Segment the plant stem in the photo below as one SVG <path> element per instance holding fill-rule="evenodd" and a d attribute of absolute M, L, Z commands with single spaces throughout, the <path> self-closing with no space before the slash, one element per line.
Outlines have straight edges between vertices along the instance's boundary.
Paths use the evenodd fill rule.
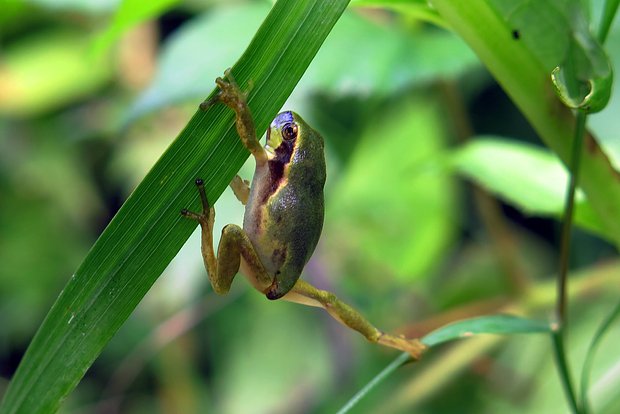
<path fill-rule="evenodd" d="M 585 127 L 587 115 L 582 111 L 578 111 L 576 119 L 576 124 L 569 167 L 570 171 L 569 187 L 566 194 L 564 214 L 561 233 L 560 260 L 557 290 L 556 315 L 556 322 L 559 326 L 560 335 L 565 330 L 566 318 L 566 296 L 568 269 L 570 250 L 571 234 L 574 212 L 574 202 L 576 189 L 579 177 L 581 149 L 583 145 L 583 140 L 585 133 Z"/>
<path fill-rule="evenodd" d="M 579 407 L 577 403 L 576 396 L 571 378 L 565 351 L 564 340 L 566 333 L 566 303 L 571 236 L 574 208 L 575 193 L 579 179 L 580 164 L 587 114 L 583 111 L 578 111 L 577 115 L 569 165 L 570 173 L 569 186 L 566 194 L 564 216 L 562 225 L 559 270 L 557 282 L 556 311 L 556 319 L 552 334 L 554 355 L 560 378 L 573 413 L 580 413 Z"/>
<path fill-rule="evenodd" d="M 620 302 L 618 302 L 612 311 L 598 328 L 594 336 L 586 354 L 586 357 L 583 366 L 581 380 L 580 408 L 582 413 L 586 414 L 590 412 L 590 407 L 588 401 L 589 378 L 591 369 L 596 351 L 606 332 L 618 316 L 620 316 Z"/>
<path fill-rule="evenodd" d="M 576 414 L 580 413 L 577 402 L 572 380 L 570 374 L 564 347 L 563 333 L 560 327 L 556 326 L 553 330 L 551 337 L 553 342 L 554 356 L 558 369 L 561 382 L 569 402 L 572 412 Z"/>
<path fill-rule="evenodd" d="M 601 44 L 605 43 L 610 28 L 617 11 L 620 4 L 620 0 L 607 0 L 605 4 L 603 14 L 599 28 L 598 35 L 598 39 Z"/>

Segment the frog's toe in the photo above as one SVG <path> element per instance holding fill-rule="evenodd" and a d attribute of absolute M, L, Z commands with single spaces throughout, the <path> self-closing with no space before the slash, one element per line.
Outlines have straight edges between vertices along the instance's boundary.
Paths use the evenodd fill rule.
<path fill-rule="evenodd" d="M 204 181 L 200 178 L 195 179 L 195 184 L 199 192 L 200 197 L 203 210 L 203 213 L 207 213 L 211 208 L 210 204 L 207 197 L 206 192 L 204 185 Z"/>
<path fill-rule="evenodd" d="M 180 212 L 180 214 L 185 217 L 198 221 L 202 225 L 207 225 L 212 227 L 214 220 L 215 212 L 213 207 L 209 203 L 204 185 L 204 181 L 200 178 L 195 179 L 195 184 L 198 189 L 201 201 L 202 207 L 202 213 L 193 212 L 184 207 Z"/>

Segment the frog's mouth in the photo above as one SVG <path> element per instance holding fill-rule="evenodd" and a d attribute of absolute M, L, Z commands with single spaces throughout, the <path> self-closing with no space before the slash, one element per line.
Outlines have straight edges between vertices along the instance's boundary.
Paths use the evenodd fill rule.
<path fill-rule="evenodd" d="M 274 130 L 273 125 L 267 130 L 265 150 L 272 156 L 275 156 L 275 152 L 276 148 L 280 145 L 281 141 L 281 136 L 278 143 L 275 138 L 272 136 L 277 134 L 278 130 L 276 130 L 273 135 L 272 133 L 273 128 Z"/>

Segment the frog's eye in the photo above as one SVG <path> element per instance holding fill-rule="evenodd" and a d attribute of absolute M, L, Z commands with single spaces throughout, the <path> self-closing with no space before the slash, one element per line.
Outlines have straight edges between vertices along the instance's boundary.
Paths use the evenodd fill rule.
<path fill-rule="evenodd" d="M 294 139 L 297 137 L 298 129 L 297 125 L 294 123 L 286 123 L 282 128 L 281 133 L 284 140 L 289 141 Z"/>

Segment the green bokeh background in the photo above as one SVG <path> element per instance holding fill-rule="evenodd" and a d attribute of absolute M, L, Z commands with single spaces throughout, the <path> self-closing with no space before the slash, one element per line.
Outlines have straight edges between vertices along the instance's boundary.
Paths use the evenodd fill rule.
<path fill-rule="evenodd" d="M 542 319 L 550 317 L 553 301 L 552 277 L 558 261 L 559 224 L 566 174 L 465 43 L 454 34 L 420 19 L 419 13 L 351 6 L 335 27 L 284 108 L 299 112 L 325 136 L 328 165 L 325 224 L 322 238 L 304 277 L 321 287 L 335 292 L 385 330 L 422 334 L 449 321 L 517 306 Z M 269 1 L 158 1 L 141 10 L 140 2 L 94 1 L 7 1 L 0 12 L 0 397 L 47 311 L 118 208 L 192 116 L 198 103 L 213 89 L 213 79 L 238 59 L 268 12 Z M 342 328 L 320 310 L 267 300 L 238 278 L 229 297 L 215 298 L 202 265 L 196 232 L 170 265 L 62 407 L 62 412 L 185 413 L 333 413 L 396 355 Z M 520 336 L 505 340 L 481 338 L 439 349 L 419 364 L 403 367 L 361 403 L 356 412 L 459 412 L 557 412 L 564 402 L 546 337 Z M 603 227 L 580 193 L 571 264 L 585 287 L 571 299 L 570 356 L 579 367 L 594 329 L 615 301 L 620 263 Z M 620 148 L 617 86 L 607 109 L 591 118 L 589 125 L 616 166 Z M 617 366 L 620 330 L 612 327 L 594 365 L 593 384 Z M 217 203 L 216 235 L 226 223 L 242 223 L 243 209 L 228 189 Z M 609 410 L 620 406 L 619 398 L 601 382 L 594 401 Z M 616 23 L 606 48 L 616 68 L 620 62 L 620 32 Z M 240 172 L 249 179 L 254 166 L 250 160 Z M 524 285 L 534 293 L 514 302 Z"/>

